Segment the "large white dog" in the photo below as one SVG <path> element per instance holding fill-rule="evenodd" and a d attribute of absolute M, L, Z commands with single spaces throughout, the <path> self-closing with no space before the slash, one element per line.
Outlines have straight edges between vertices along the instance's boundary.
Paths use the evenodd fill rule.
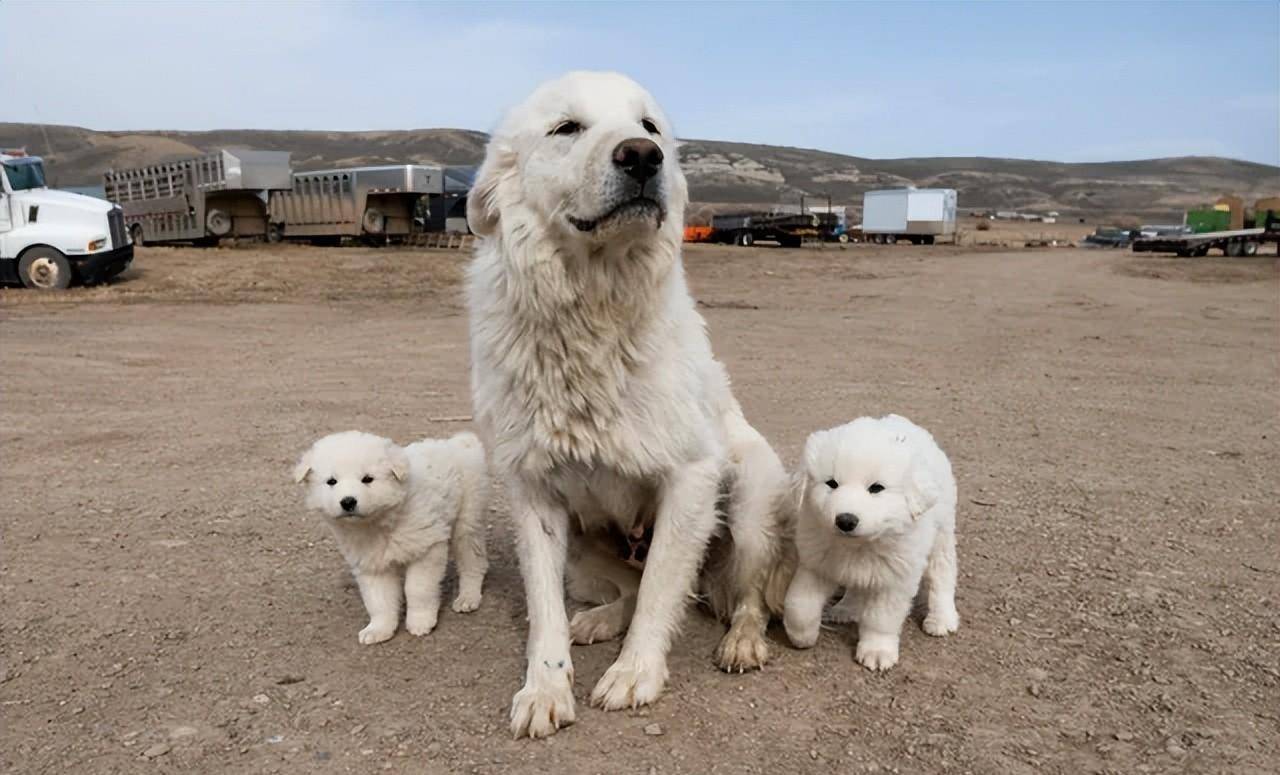
<path fill-rule="evenodd" d="M 673 129 L 649 93 L 628 78 L 612 73 L 575 72 L 542 86 L 508 115 L 492 138 L 468 202 L 469 227 L 481 237 L 469 277 L 474 409 L 495 470 L 507 482 L 526 590 L 529 631 L 525 685 L 512 700 L 512 733 L 546 737 L 575 719 L 570 638 L 583 643 L 626 635 L 620 655 L 591 692 L 592 703 L 609 710 L 643 705 L 658 698 L 668 678 L 667 654 L 689 598 L 699 590 L 730 627 L 716 653 L 722 669 L 758 668 L 769 657 L 764 635 L 771 601 L 785 590 L 769 590 L 778 542 L 776 510 L 786 491 L 786 474 L 771 447 L 744 419 L 723 367 L 712 355 L 704 324 L 687 289 L 680 254 L 687 185 L 678 165 Z M 571 627 L 564 600 L 566 569 L 572 596 L 597 606 L 576 616 Z"/>

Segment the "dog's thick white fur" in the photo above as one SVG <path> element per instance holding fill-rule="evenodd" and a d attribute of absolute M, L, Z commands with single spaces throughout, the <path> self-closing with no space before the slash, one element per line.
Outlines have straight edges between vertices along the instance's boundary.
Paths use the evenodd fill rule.
<path fill-rule="evenodd" d="M 766 584 L 777 550 L 777 510 L 786 493 L 786 474 L 770 445 L 746 422 L 721 364 L 713 358 L 704 324 L 686 287 L 680 252 L 687 190 L 671 125 L 651 96 L 631 80 L 613 73 L 574 72 L 544 85 L 510 113 L 493 136 L 468 201 L 468 223 L 480 238 L 468 282 L 476 421 L 509 492 L 526 592 L 529 630 L 525 686 L 514 696 L 510 719 L 514 735 L 546 736 L 575 720 L 571 640 L 583 643 L 626 635 L 620 654 L 590 694 L 594 705 L 613 710 L 655 701 L 668 679 L 667 654 L 689 598 L 699 590 L 730 627 L 716 652 L 720 667 L 742 671 L 766 661 Z M 653 530 L 643 573 L 623 561 L 616 542 Z M 598 606 L 569 620 L 564 600 L 566 570 L 570 595 Z"/>
<path fill-rule="evenodd" d="M 308 484 L 307 505 L 324 515 L 357 582 L 370 622 L 357 634 L 360 644 L 375 644 L 390 639 L 398 628 L 403 596 L 406 630 L 415 635 L 428 635 L 437 624 L 441 590 L 451 547 L 460 585 L 452 607 L 457 612 L 471 612 L 479 606 L 488 563 L 483 520 L 491 487 L 484 450 L 475 434 L 462 433 L 445 440 L 423 440 L 402 448 L 388 439 L 356 430 L 329 435 L 316 442 L 301 458 L 294 471 L 295 480 Z"/>
<path fill-rule="evenodd" d="M 864 417 L 834 429 L 813 433 L 807 441 L 799 481 L 800 501 L 795 528 L 798 567 L 786 595 L 784 621 L 789 640 L 800 649 L 816 643 L 824 602 L 841 586 L 846 593 L 832 610 L 836 621 L 857 621 L 859 631 L 855 659 L 870 670 L 886 670 L 898 662 L 900 632 L 923 578 L 928 587 L 927 612 L 922 628 L 930 635 L 945 636 L 960 626 L 954 600 L 957 576 L 955 533 L 956 486 L 949 460 L 928 432 L 899 415 L 876 418 Z"/>

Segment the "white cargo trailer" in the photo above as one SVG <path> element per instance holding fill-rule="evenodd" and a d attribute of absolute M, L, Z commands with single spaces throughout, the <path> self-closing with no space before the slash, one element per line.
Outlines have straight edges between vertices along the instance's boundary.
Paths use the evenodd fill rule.
<path fill-rule="evenodd" d="M 905 188 L 869 191 L 864 194 L 863 207 L 863 233 L 868 242 L 892 244 L 900 240 L 909 241 L 914 244 L 932 244 L 939 239 L 955 239 L 957 195 L 955 189 L 927 189 Z"/>

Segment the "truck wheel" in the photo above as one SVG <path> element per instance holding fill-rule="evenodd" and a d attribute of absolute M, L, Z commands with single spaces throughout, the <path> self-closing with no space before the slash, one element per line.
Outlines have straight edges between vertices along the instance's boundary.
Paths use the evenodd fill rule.
<path fill-rule="evenodd" d="M 208 212 L 206 219 L 206 226 L 209 233 L 217 237 L 222 237 L 228 235 L 232 229 L 232 220 L 230 216 L 222 210 L 213 209 Z"/>
<path fill-rule="evenodd" d="M 847 244 L 849 241 L 849 235 L 846 233 L 841 233 L 837 238 L 837 242 L 841 244 Z"/>
<path fill-rule="evenodd" d="M 1242 244 L 1242 255 L 1247 256 L 1253 256 L 1257 255 L 1259 247 L 1257 242 L 1248 241 Z"/>
<path fill-rule="evenodd" d="M 54 248 L 37 247 L 26 251 L 20 259 L 18 267 L 20 280 L 25 287 L 40 290 L 56 290 L 68 288 L 73 278 L 72 267 L 66 257 Z"/>
<path fill-rule="evenodd" d="M 753 236 L 749 231 L 740 235 L 739 240 L 739 245 L 745 247 L 751 247 L 754 242 Z"/>
<path fill-rule="evenodd" d="M 131 227 L 130 233 L 131 241 L 135 247 L 141 247 L 145 245 L 144 233 L 140 224 L 136 224 Z"/>
<path fill-rule="evenodd" d="M 1238 257 L 1242 255 L 1243 249 L 1243 243 L 1236 241 L 1228 242 L 1224 249 L 1224 255 L 1231 257 Z"/>
<path fill-rule="evenodd" d="M 931 245 L 935 244 L 935 237 L 932 235 L 928 235 L 923 238 L 923 244 L 927 245 Z"/>

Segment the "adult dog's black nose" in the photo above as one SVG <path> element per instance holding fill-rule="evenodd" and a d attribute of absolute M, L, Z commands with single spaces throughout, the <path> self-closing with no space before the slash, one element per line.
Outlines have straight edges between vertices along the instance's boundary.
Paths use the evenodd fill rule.
<path fill-rule="evenodd" d="M 659 146 L 651 140 L 643 138 L 636 138 L 623 141 L 616 146 L 612 155 L 613 164 L 637 181 L 643 183 L 657 174 L 664 159 L 664 156 Z"/>
<path fill-rule="evenodd" d="M 341 507 L 344 511 L 349 513 L 355 511 L 357 504 L 357 499 L 352 496 L 345 496 L 339 502 Z"/>
<path fill-rule="evenodd" d="M 835 519 L 835 523 L 838 529 L 845 533 L 850 533 L 856 529 L 859 520 L 854 514 L 848 513 L 839 513 Z"/>

